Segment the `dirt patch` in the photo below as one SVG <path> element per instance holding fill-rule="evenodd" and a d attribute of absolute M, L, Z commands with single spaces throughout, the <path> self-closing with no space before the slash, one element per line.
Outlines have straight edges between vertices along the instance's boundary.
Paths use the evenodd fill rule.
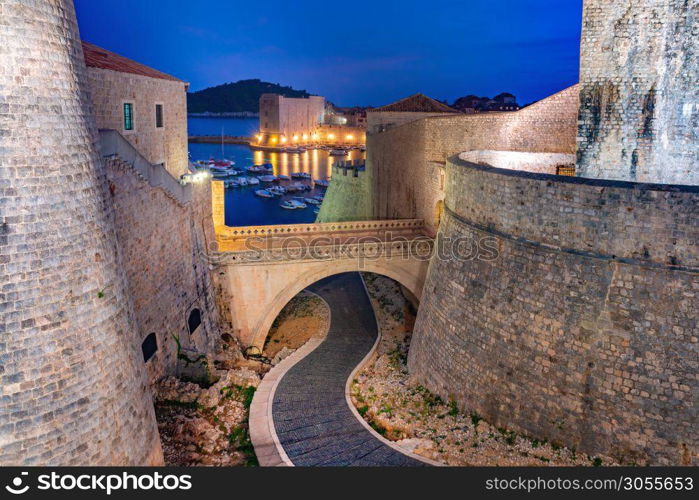
<path fill-rule="evenodd" d="M 352 400 L 358 411 L 375 430 L 405 449 L 439 462 L 454 466 L 531 466 L 612 465 L 613 461 L 605 457 L 592 457 L 558 445 L 534 439 L 491 425 L 475 412 L 461 411 L 454 402 L 445 401 L 410 379 L 406 366 L 408 350 L 414 322 L 414 315 L 398 284 L 382 275 L 363 274 L 378 318 L 382 336 L 377 349 L 377 360 L 357 375 L 351 386 Z"/>
<path fill-rule="evenodd" d="M 302 291 L 285 306 L 273 323 L 266 341 L 263 353 L 268 359 L 274 359 L 285 347 L 287 352 L 292 352 L 302 346 L 311 338 L 322 336 L 326 333 L 330 314 L 327 304 L 315 294 L 307 291 Z"/>

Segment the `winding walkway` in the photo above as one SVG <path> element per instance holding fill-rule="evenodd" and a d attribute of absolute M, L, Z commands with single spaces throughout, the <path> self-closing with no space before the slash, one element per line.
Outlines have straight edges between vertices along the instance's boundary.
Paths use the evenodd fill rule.
<path fill-rule="evenodd" d="M 367 427 L 350 407 L 346 395 L 346 384 L 353 371 L 373 348 L 378 335 L 376 322 L 371 303 L 358 273 L 345 273 L 329 277 L 311 286 L 310 290 L 322 297 L 331 308 L 331 323 L 327 337 L 313 350 L 282 374 L 269 394 L 274 399 L 266 414 L 271 418 L 276 448 L 283 448 L 284 462 L 299 466 L 422 466 L 426 463 L 403 453 L 394 448 Z"/>

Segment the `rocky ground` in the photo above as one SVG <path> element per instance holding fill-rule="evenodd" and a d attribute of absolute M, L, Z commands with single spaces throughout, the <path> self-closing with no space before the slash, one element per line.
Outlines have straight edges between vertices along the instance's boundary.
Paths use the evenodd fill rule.
<path fill-rule="evenodd" d="M 310 292 L 301 292 L 285 307 L 275 321 L 262 354 L 250 353 L 244 355 L 236 340 L 228 335 L 223 335 L 213 356 L 205 357 L 201 368 L 208 374 L 200 379 L 211 377 L 217 381 L 213 384 L 197 383 L 173 377 L 165 377 L 154 386 L 155 409 L 166 465 L 173 466 L 256 466 L 257 462 L 248 432 L 248 419 L 249 409 L 255 390 L 264 374 L 272 367 L 302 345 L 309 339 L 326 333 L 329 319 L 329 311 L 325 302 Z M 193 368 L 189 363 L 188 374 Z"/>
<path fill-rule="evenodd" d="M 459 466 L 613 465 L 612 461 L 604 457 L 593 457 L 550 443 L 540 441 L 491 425 L 474 412 L 464 414 L 453 402 L 445 401 L 411 380 L 406 369 L 407 354 L 414 322 L 414 314 L 402 293 L 398 284 L 387 278 L 372 274 L 364 274 L 374 308 L 377 312 L 382 335 L 377 351 L 377 359 L 357 376 L 351 386 L 353 401 L 359 412 L 375 430 L 407 450 L 448 465 Z"/>

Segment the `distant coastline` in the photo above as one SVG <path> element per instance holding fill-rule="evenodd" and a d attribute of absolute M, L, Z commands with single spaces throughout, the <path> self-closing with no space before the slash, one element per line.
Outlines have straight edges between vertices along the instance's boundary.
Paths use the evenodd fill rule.
<path fill-rule="evenodd" d="M 240 112 L 208 112 L 192 113 L 188 113 L 188 117 L 200 118 L 204 117 L 205 118 L 259 118 L 259 112 L 242 111 Z"/>

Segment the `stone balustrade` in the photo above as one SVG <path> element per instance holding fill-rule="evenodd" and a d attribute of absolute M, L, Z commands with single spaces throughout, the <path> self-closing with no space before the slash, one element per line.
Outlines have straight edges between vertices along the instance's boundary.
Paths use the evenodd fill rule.
<path fill-rule="evenodd" d="M 281 236 L 318 235 L 330 233 L 350 232 L 375 233 L 381 231 L 400 231 L 419 232 L 423 230 L 425 226 L 424 221 L 420 219 L 394 219 L 392 220 L 378 220 L 324 223 L 292 224 L 261 226 L 221 227 L 217 228 L 218 239 L 243 239 L 251 237 L 270 236 Z"/>

